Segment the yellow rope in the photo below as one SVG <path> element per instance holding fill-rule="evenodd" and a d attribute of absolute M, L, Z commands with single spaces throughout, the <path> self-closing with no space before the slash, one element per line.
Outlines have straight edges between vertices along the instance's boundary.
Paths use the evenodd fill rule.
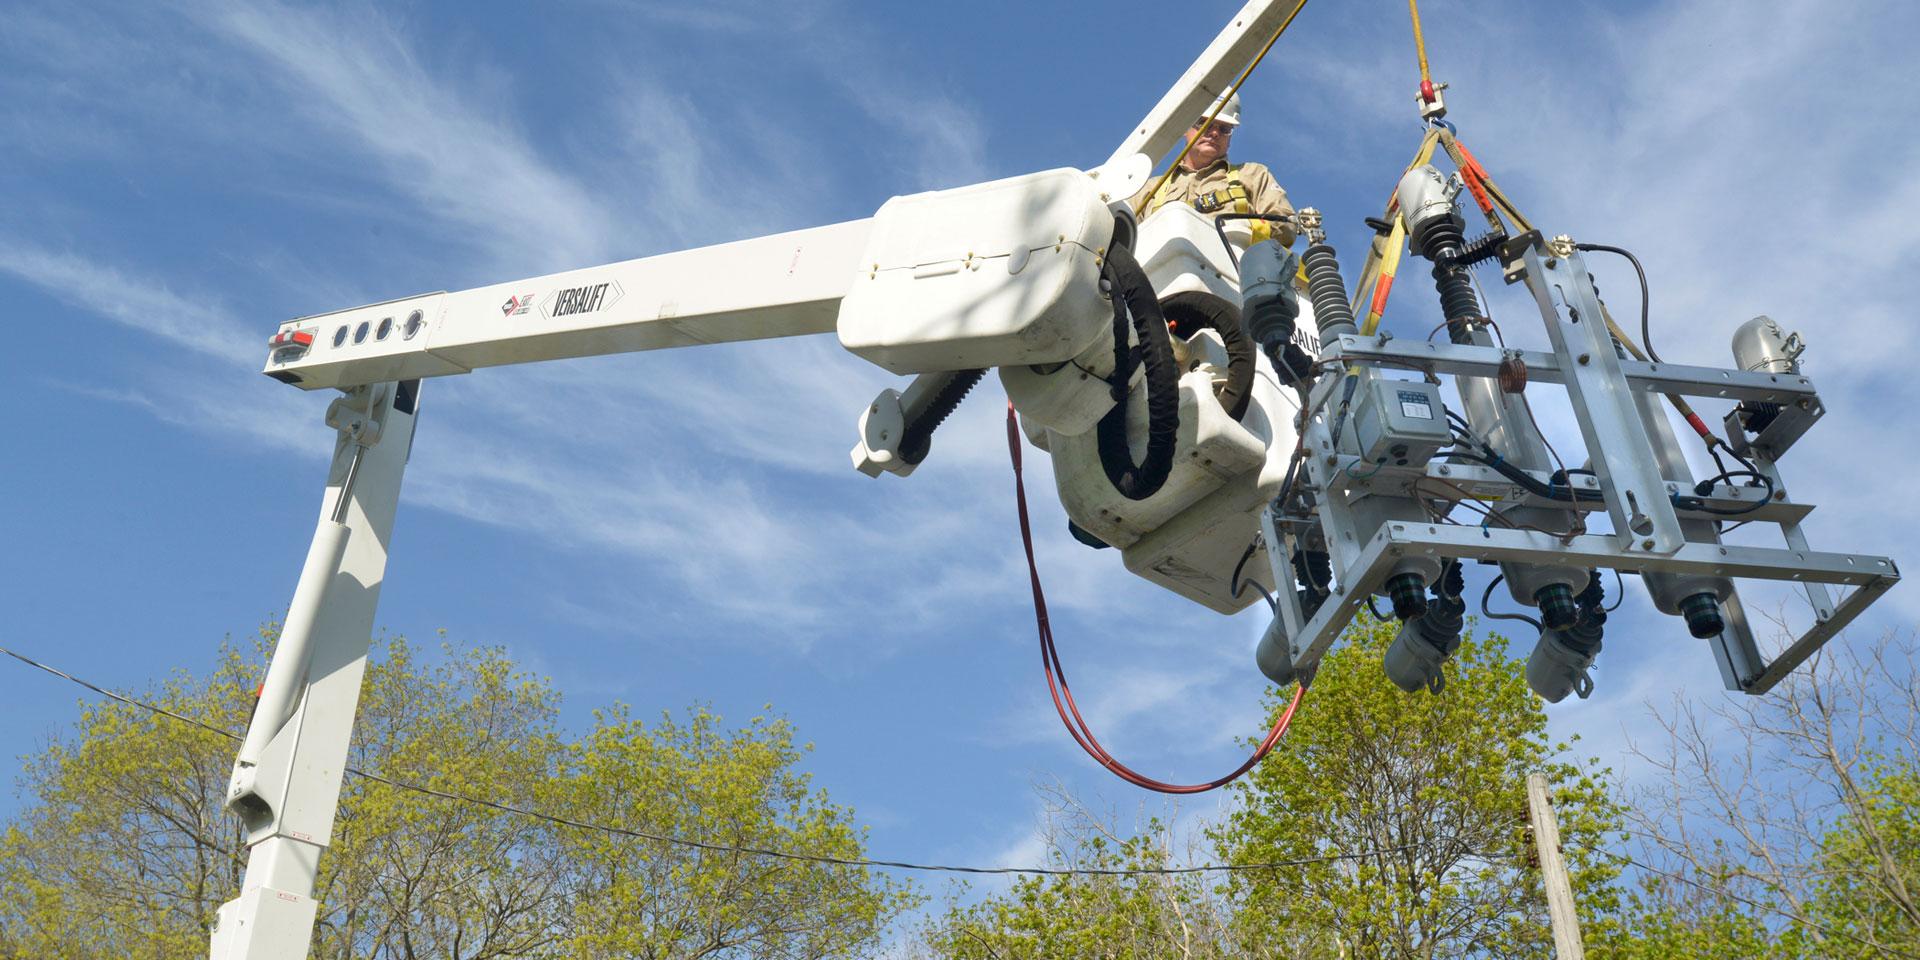
<path fill-rule="evenodd" d="M 1489 173 L 1459 144 L 1453 134 L 1438 127 L 1440 134 L 1440 142 L 1456 166 L 1464 170 L 1471 167 L 1495 204 L 1518 228 L 1519 233 L 1532 232 L 1535 228 L 1496 184 Z M 1603 302 L 1600 311 L 1611 334 L 1634 359 L 1644 362 L 1649 359 L 1640 346 L 1614 319 Z M 1702 423 L 1689 400 L 1679 394 L 1664 394 L 1667 400 L 1690 426 Z M 1721 441 L 1709 433 L 1702 437 L 1710 446 Z M 1369 323 L 1378 322 L 1370 315 Z"/>
<path fill-rule="evenodd" d="M 1247 80 L 1306 5 L 1306 0 L 1301 0 L 1300 4 L 1289 14 L 1254 59 L 1231 85 L 1205 117 L 1196 134 L 1189 139 L 1170 167 L 1155 184 L 1153 188 L 1145 193 L 1134 213 L 1136 218 L 1141 217 L 1147 206 L 1178 170 L 1193 145 L 1210 129 L 1219 113 Z"/>
<path fill-rule="evenodd" d="M 1411 15 L 1413 36 L 1415 41 L 1420 73 L 1422 81 L 1430 83 L 1430 77 L 1429 68 L 1421 22 L 1417 7 L 1417 0 L 1408 0 Z"/>
<path fill-rule="evenodd" d="M 1363 267 L 1351 306 L 1356 314 L 1365 316 L 1361 307 L 1371 301 L 1372 288 L 1378 281 L 1382 273 L 1381 267 L 1388 256 L 1388 247 L 1381 245 L 1372 245 Z M 1433 127 L 1428 130 L 1407 169 L 1411 170 L 1429 162 L 1441 133 L 1441 128 Z M 1390 197 L 1385 213 L 1386 218 L 1394 221 L 1396 227 L 1400 226 L 1397 211 L 1397 197 Z M 1396 268 L 1399 258 L 1398 249 L 1404 242 L 1404 232 L 1401 239 L 1393 244 L 1391 257 Z"/>

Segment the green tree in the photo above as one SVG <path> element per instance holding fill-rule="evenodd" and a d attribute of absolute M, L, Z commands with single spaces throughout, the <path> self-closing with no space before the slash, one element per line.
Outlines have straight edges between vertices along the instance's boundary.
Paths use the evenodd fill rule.
<path fill-rule="evenodd" d="M 1825 872 L 1812 906 L 1814 915 L 1823 923 L 1857 939 L 1856 948 L 1875 943 L 1881 950 L 1861 951 L 1865 955 L 1891 952 L 1920 957 L 1920 822 L 1920 775 L 1911 756 L 1876 761 L 1863 771 L 1861 793 L 1822 840 L 1819 860 Z"/>
<path fill-rule="evenodd" d="M 935 956 L 960 960 L 1047 960 L 1051 958 L 1146 958 L 1254 956 L 1236 944 L 1228 906 L 1206 874 L 1157 874 L 1133 875 L 1023 876 L 1016 879 L 1007 893 L 969 903 L 951 902 L 945 914 L 923 927 L 919 947 Z M 1158 870 L 1192 863 L 1206 856 L 1191 834 L 1183 840 L 1167 818 L 1143 816 L 1130 832 L 1119 829 L 1117 816 L 1091 811 L 1061 787 L 1049 788 L 1041 835 L 1048 866 L 1057 868 Z"/>
<path fill-rule="evenodd" d="M 20 957 L 162 959 L 204 955 L 212 911 L 237 888 L 245 850 L 239 825 L 221 808 L 236 743 L 179 722 L 110 701 L 84 704 L 72 733 L 26 760 L 20 779 L 23 807 L 0 836 L 0 924 Z M 236 647 L 223 646 L 211 676 L 199 679 L 180 671 L 146 694 L 150 702 L 221 730 L 240 730 L 247 719 L 247 696 L 257 681 Z"/>
<path fill-rule="evenodd" d="M 1294 727 L 1280 748 L 1237 787 L 1241 804 L 1213 833 L 1219 852 L 1231 862 L 1267 862 L 1365 854 L 1351 859 L 1328 859 L 1285 873 L 1234 874 L 1232 895 L 1246 936 L 1281 955 L 1432 958 L 1461 957 L 1541 957 L 1552 950 L 1540 878 L 1529 866 L 1525 777 L 1536 770 L 1548 775 L 1584 928 L 1591 937 L 1605 928 L 1616 867 L 1599 849 L 1617 814 L 1598 775 L 1567 761 L 1568 746 L 1551 741 L 1542 704 L 1525 683 L 1523 662 L 1508 658 L 1504 639 L 1468 636 L 1446 666 L 1446 687 L 1441 695 L 1405 694 L 1388 682 L 1379 666 L 1398 625 L 1362 618 L 1320 668 Z"/>
<path fill-rule="evenodd" d="M 565 922 L 569 957 L 749 957 L 785 960 L 854 956 L 876 945 L 889 920 L 917 899 L 905 888 L 862 868 L 806 863 L 674 845 L 616 835 L 570 831 L 558 837 L 573 895 Z M 618 706 L 599 714 L 593 731 L 568 748 L 566 774 L 547 791 L 546 804 L 592 822 L 645 825 L 650 831 L 733 846 L 794 851 L 843 858 L 861 857 L 864 832 L 795 766 L 807 748 L 796 745 L 787 721 L 757 719 L 730 732 L 706 709 L 691 710 L 684 724 L 666 716 L 649 728 Z"/>
<path fill-rule="evenodd" d="M 311 954 L 317 958 L 657 957 L 812 957 L 855 955 L 876 946 L 879 928 L 914 901 L 911 891 L 856 869 L 704 853 L 538 821 L 485 806 L 431 797 L 368 777 L 349 777 L 317 890 L 322 909 Z M 444 791 L 653 833 L 857 857 L 864 842 L 847 809 L 833 804 L 793 769 L 804 754 L 784 720 L 757 720 L 732 731 L 705 709 L 649 727 L 617 707 L 572 741 L 557 726 L 558 693 L 497 650 L 448 647 L 430 659 L 402 639 L 381 644 L 367 674 L 350 763 L 379 776 Z M 0 841 L 0 956 L 156 959 L 203 955 L 212 911 L 238 891 L 246 856 L 237 822 L 221 806 L 236 743 L 225 737 L 112 701 L 85 705 L 73 732 L 28 761 L 21 778 L 23 808 Z M 253 652 L 226 646 L 209 678 L 177 674 L 146 695 L 170 710 L 222 730 L 242 730 L 271 628 Z"/>
<path fill-rule="evenodd" d="M 1062 956 L 1119 958 L 1202 957 L 1537 958 L 1551 953 L 1543 890 L 1529 860 L 1524 777 L 1541 770 L 1554 782 L 1557 813 L 1588 935 L 1602 940 L 1612 931 L 1614 863 L 1598 851 L 1617 814 L 1599 777 L 1567 761 L 1568 748 L 1547 737 L 1545 711 L 1524 683 L 1524 664 L 1505 656 L 1505 641 L 1468 636 L 1447 667 L 1445 693 L 1406 695 L 1389 683 L 1379 665 L 1396 627 L 1362 619 L 1324 661 L 1288 736 L 1271 756 L 1235 787 L 1237 805 L 1204 833 L 1212 850 L 1183 849 L 1160 819 L 1127 837 L 1105 828 L 1072 830 L 1051 844 L 1060 865 L 1159 867 L 1208 860 L 1236 864 L 1316 860 L 1304 866 L 1232 873 L 1227 881 L 1187 876 L 1022 878 L 1005 894 L 950 908 L 921 937 L 926 949 L 940 956 L 982 960 Z"/>

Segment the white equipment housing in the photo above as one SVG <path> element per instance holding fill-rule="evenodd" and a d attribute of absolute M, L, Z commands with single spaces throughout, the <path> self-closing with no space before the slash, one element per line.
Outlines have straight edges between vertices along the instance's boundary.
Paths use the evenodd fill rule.
<path fill-rule="evenodd" d="M 1256 353 L 1252 400 L 1236 422 L 1217 400 L 1216 384 L 1226 381 L 1227 356 L 1218 334 L 1204 330 L 1189 340 L 1191 370 L 1180 378 L 1178 453 L 1164 486 L 1145 500 L 1130 500 L 1116 490 L 1104 471 L 1093 430 L 1027 429 L 1028 437 L 1052 455 L 1057 492 L 1074 523 L 1121 552 L 1127 568 L 1136 574 L 1221 613 L 1235 613 L 1257 599 L 1257 592 L 1232 581 L 1232 571 L 1240 566 L 1243 578 L 1271 591 L 1274 585 L 1260 546 L 1244 564 L 1240 562 L 1259 531 L 1259 514 L 1280 489 L 1295 442 L 1300 398 L 1296 390 L 1282 386 L 1267 356 Z M 1239 305 L 1239 271 L 1211 221 L 1187 205 L 1166 205 L 1139 224 L 1135 253 L 1160 297 L 1199 292 Z M 1127 423 L 1130 446 L 1136 455 L 1144 450 L 1148 425 L 1145 395 L 1136 382 L 1128 398 Z M 1111 403 L 1103 382 L 1068 365 L 1049 378 L 1097 387 L 1082 390 L 1096 420 Z M 1301 303 L 1300 335 L 1317 341 L 1310 305 Z M 1085 359 L 1090 365 L 1112 351 L 1110 332 Z M 1009 393 L 1025 414 L 1027 398 L 1016 395 L 1010 382 Z"/>
<path fill-rule="evenodd" d="M 1112 312 L 1099 291 L 1100 263 L 1113 234 L 1115 216 L 1094 180 L 1078 170 L 1060 169 L 955 189 L 893 198 L 879 208 L 861 261 L 868 271 L 854 281 L 841 303 L 836 327 L 841 344 L 853 353 L 895 373 L 906 374 L 1058 362 L 1077 356 L 1104 327 Z"/>

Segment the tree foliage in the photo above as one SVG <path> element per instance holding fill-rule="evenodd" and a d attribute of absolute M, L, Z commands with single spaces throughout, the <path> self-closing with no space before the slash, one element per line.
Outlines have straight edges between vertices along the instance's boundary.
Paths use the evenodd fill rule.
<path fill-rule="evenodd" d="M 1540 770 L 1556 785 L 1557 814 L 1586 920 L 1594 930 L 1606 929 L 1615 865 L 1598 850 L 1616 815 L 1599 778 L 1566 761 L 1566 747 L 1549 740 L 1544 710 L 1525 685 L 1523 664 L 1505 656 L 1503 640 L 1467 638 L 1447 669 L 1444 695 L 1406 695 L 1389 683 L 1379 665 L 1395 626 L 1362 620 L 1323 662 L 1293 727 L 1277 751 L 1236 787 L 1236 806 L 1206 831 L 1199 849 L 1185 852 L 1162 820 L 1150 819 L 1132 836 L 1096 826 L 1052 837 L 1055 863 L 1155 867 L 1207 858 L 1230 864 L 1318 861 L 1276 869 L 1233 873 L 1228 880 L 1160 876 L 1027 878 L 970 906 L 955 905 L 928 928 L 922 942 L 939 955 L 977 960 L 1050 957 L 1540 957 L 1551 953 L 1542 887 L 1527 858 L 1525 776 Z"/>
<path fill-rule="evenodd" d="M 1655 772 L 1652 785 L 1635 798 L 1631 821 L 1647 858 L 1663 875 L 1648 876 L 1628 912 L 1632 929 L 1621 956 L 1656 958 L 1685 956 L 1841 960 L 1920 955 L 1920 691 L 1914 685 L 1913 666 L 1920 648 L 1911 636 L 1890 634 L 1856 645 L 1829 646 L 1765 697 L 1732 699 L 1701 706 L 1681 701 L 1657 715 L 1666 732 L 1663 741 L 1641 752 Z"/>
<path fill-rule="evenodd" d="M 1234 926 L 1228 905 L 1205 874 L 1160 874 L 1127 876 L 1025 876 L 1014 881 L 1009 892 L 965 904 L 952 902 L 944 915 L 922 929 L 920 947 L 936 956 L 958 960 L 1040 960 L 1063 957 L 1090 958 L 1204 957 L 1254 955 L 1236 949 Z M 1161 869 L 1187 864 L 1207 855 L 1190 834 L 1184 840 L 1166 818 L 1143 816 L 1130 831 L 1122 831 L 1114 814 L 1095 812 L 1058 786 L 1049 789 L 1041 836 L 1049 867 L 1080 869 Z"/>
<path fill-rule="evenodd" d="M 312 956 L 319 958 L 840 957 L 872 951 L 886 922 L 915 901 L 910 889 L 858 869 L 710 852 L 543 822 L 486 806 L 431 797 L 368 777 L 349 776 L 316 891 L 321 907 Z M 547 682 L 524 673 L 501 650 L 449 647 L 433 659 L 402 639 L 383 643 L 367 674 L 349 763 L 384 778 L 632 830 L 764 848 L 858 857 L 865 841 L 849 810 L 834 804 L 796 768 L 806 751 L 784 719 L 757 719 L 735 729 L 704 708 L 645 724 L 621 706 L 599 713 L 591 730 L 570 740 L 557 725 L 558 695 Z M 0 957 L 169 958 L 204 955 L 212 912 L 238 891 L 246 856 L 237 820 L 221 808 L 236 743 L 229 739 L 116 702 L 86 704 L 72 733 L 29 760 L 21 779 L 23 808 L 0 842 Z M 166 708 L 223 730 L 242 731 L 261 659 L 228 646 L 207 679 L 178 673 L 148 695 Z"/>
<path fill-rule="evenodd" d="M 1351 859 L 1326 859 L 1289 873 L 1236 874 L 1234 894 L 1243 926 L 1282 955 L 1393 957 L 1540 957 L 1552 951 L 1540 878 L 1530 864 L 1525 777 L 1534 771 L 1547 774 L 1584 924 L 1597 929 L 1609 906 L 1608 885 L 1617 868 L 1600 852 L 1616 814 L 1597 775 L 1566 761 L 1567 747 L 1548 738 L 1544 709 L 1525 683 L 1523 663 L 1506 656 L 1504 639 L 1467 636 L 1447 666 L 1444 693 L 1407 695 L 1388 682 L 1379 666 L 1397 625 L 1363 619 L 1324 662 L 1288 741 L 1239 786 L 1241 805 L 1213 834 L 1220 852 L 1232 862 L 1265 862 L 1354 855 Z"/>

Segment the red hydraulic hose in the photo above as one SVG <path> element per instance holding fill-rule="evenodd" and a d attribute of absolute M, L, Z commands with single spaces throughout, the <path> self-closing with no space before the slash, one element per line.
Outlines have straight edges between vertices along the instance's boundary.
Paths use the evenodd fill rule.
<path fill-rule="evenodd" d="M 1054 640 L 1042 585 L 1038 574 L 1031 534 L 1030 518 L 1024 488 L 1019 428 L 1011 401 L 1007 413 L 1007 437 L 1014 474 L 1019 523 L 1029 572 L 1045 676 L 1056 711 L 1070 735 L 1086 753 L 1122 780 L 1142 788 L 1168 794 L 1196 794 L 1219 788 L 1239 778 L 1266 757 L 1285 734 L 1306 693 L 1306 683 L 1300 684 L 1293 697 L 1251 756 L 1230 774 L 1199 784 L 1172 784 L 1144 776 L 1117 760 L 1100 744 L 1080 714 L 1069 687 Z"/>

